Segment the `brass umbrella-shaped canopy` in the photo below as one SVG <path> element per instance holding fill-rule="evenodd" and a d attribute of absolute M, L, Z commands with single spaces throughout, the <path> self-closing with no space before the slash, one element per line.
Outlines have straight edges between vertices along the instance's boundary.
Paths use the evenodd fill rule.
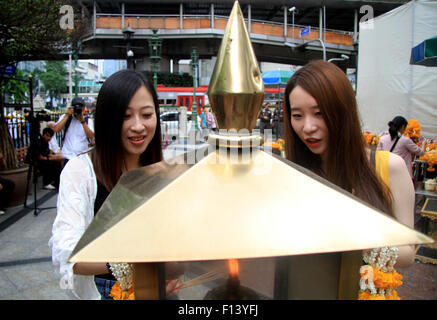
<path fill-rule="evenodd" d="M 83 236 L 72 255 L 71 262 L 148 262 L 214 260 L 234 258 L 249 258 L 357 250 L 380 247 L 433 242 L 430 238 L 397 222 L 352 195 L 294 164 L 262 151 L 254 149 L 246 163 L 221 150 L 213 151 L 194 165 L 154 165 L 129 172 L 122 177 Z M 197 195 L 195 201 L 191 201 L 193 194 Z"/>

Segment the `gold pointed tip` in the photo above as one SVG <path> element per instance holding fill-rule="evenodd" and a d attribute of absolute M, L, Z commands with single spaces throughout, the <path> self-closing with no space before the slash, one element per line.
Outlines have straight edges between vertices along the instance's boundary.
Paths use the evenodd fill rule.
<path fill-rule="evenodd" d="M 235 1 L 229 17 L 229 19 L 235 15 L 241 15 L 239 16 L 243 17 L 243 14 L 240 6 L 238 1 Z"/>
<path fill-rule="evenodd" d="M 238 130 L 245 129 L 252 131 L 256 124 L 256 120 L 264 100 L 265 92 L 258 63 L 256 57 L 240 6 L 238 1 L 235 1 L 233 6 L 217 56 L 217 60 L 212 74 L 208 90 L 208 95 L 212 110 L 215 115 L 217 126 L 221 129 L 229 130 L 234 129 Z"/>

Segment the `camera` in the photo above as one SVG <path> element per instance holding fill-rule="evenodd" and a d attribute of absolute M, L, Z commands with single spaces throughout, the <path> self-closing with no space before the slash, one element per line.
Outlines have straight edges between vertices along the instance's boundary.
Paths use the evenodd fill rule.
<path fill-rule="evenodd" d="M 74 114 L 80 115 L 81 114 L 83 110 L 83 106 L 81 105 L 73 105 L 73 108 Z"/>
<path fill-rule="evenodd" d="M 35 117 L 37 120 L 38 121 L 51 121 L 51 116 L 49 114 L 41 112 L 37 112 L 36 114 L 35 112 Z"/>
<path fill-rule="evenodd" d="M 43 121 L 51 121 L 51 116 L 45 112 L 40 111 L 38 112 L 32 112 L 31 110 L 27 110 L 25 117 L 26 120 L 31 123 L 34 121 L 40 122 Z"/>
<path fill-rule="evenodd" d="M 72 100 L 71 104 L 73 108 L 74 114 L 78 115 L 82 114 L 83 108 L 83 107 L 85 104 L 84 100 L 82 98 L 76 97 Z"/>

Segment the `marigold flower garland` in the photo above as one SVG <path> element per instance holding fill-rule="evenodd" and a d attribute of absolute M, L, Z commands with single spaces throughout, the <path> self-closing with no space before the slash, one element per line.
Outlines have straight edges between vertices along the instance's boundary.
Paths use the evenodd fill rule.
<path fill-rule="evenodd" d="M 436 171 L 434 167 L 437 163 L 437 143 L 432 139 L 425 139 L 425 154 L 419 158 L 419 160 L 423 160 L 428 162 L 428 166 L 427 171 L 432 172 Z"/>
<path fill-rule="evenodd" d="M 275 142 L 266 142 L 262 145 L 265 146 L 272 147 L 273 149 L 277 149 L 281 151 L 285 149 L 284 148 L 285 140 L 281 139 L 277 139 L 277 141 Z"/>
<path fill-rule="evenodd" d="M 437 164 L 437 150 L 433 150 L 424 154 L 424 155 L 419 158 L 421 160 L 427 161 L 429 166 L 426 171 L 433 172 L 435 171 L 435 168 L 433 166 Z"/>
<path fill-rule="evenodd" d="M 421 130 L 421 126 L 417 120 L 413 119 L 409 120 L 405 131 L 403 135 L 412 139 L 419 147 L 423 147 L 423 140 L 425 140 L 425 154 L 418 159 L 423 160 L 428 162 L 429 167 L 426 169 L 430 172 L 434 172 L 436 168 L 432 167 L 437 164 L 437 144 L 432 138 L 426 139 L 420 136 Z"/>
<path fill-rule="evenodd" d="M 393 267 L 396 262 L 398 255 L 398 247 L 385 247 L 381 248 L 377 248 L 364 252 L 363 259 L 367 264 L 360 268 L 360 273 L 361 277 L 360 282 L 360 289 L 358 297 L 359 300 L 400 300 L 396 290 L 393 290 L 401 285 L 402 285 L 402 277 Z"/>
<path fill-rule="evenodd" d="M 403 135 L 410 138 L 414 141 L 420 138 L 421 127 L 418 121 L 413 119 L 411 119 L 410 121 L 409 119 L 407 126 Z"/>
<path fill-rule="evenodd" d="M 366 144 L 369 145 L 378 145 L 380 137 L 376 135 L 375 134 L 368 131 L 365 131 L 363 134 L 364 139 Z"/>
<path fill-rule="evenodd" d="M 273 152 L 275 152 L 275 151 L 281 155 L 281 157 L 285 158 L 285 141 L 286 140 L 278 138 L 276 142 L 265 142 L 263 145 L 263 147 L 271 147 Z"/>
<path fill-rule="evenodd" d="M 132 266 L 127 263 L 110 263 L 110 269 L 112 273 L 117 280 L 117 281 L 113 286 L 109 295 L 111 297 L 115 300 L 135 300 L 133 288 L 133 273 Z"/>

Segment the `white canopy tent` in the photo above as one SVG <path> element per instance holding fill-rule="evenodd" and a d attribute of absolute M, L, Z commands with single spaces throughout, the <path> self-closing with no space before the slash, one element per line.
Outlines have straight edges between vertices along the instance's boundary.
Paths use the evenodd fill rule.
<path fill-rule="evenodd" d="M 421 135 L 430 138 L 437 138 L 437 68 L 410 64 L 411 49 L 421 42 L 437 35 L 437 1 L 412 1 L 385 14 L 364 22 L 360 23 L 357 81 L 357 97 L 360 113 L 363 123 L 363 129 L 378 134 L 389 129 L 387 123 L 396 116 L 404 116 L 407 120 L 414 119 L 418 120 L 422 128 Z"/>

